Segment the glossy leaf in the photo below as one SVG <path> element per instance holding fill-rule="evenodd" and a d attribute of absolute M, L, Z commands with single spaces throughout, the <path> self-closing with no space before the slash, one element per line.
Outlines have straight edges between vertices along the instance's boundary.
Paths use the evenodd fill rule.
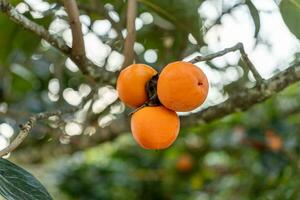
<path fill-rule="evenodd" d="M 252 16 L 255 27 L 255 36 L 256 38 L 260 29 L 260 22 L 259 13 L 257 9 L 254 5 L 251 0 L 246 0 L 246 5 L 248 6 L 251 16 Z"/>
<path fill-rule="evenodd" d="M 282 0 L 280 4 L 280 9 L 283 19 L 290 30 L 296 37 L 300 38 L 300 30 L 299 26 L 300 16 L 300 0 Z"/>
<path fill-rule="evenodd" d="M 0 193 L 5 199 L 10 200 L 50 200 L 52 199 L 50 195 L 40 182 L 31 174 L 18 166 L 5 159 L 0 158 Z"/>

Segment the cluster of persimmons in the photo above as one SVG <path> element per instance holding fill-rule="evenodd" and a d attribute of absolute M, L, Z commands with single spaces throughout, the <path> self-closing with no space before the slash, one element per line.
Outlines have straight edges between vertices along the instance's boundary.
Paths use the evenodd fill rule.
<path fill-rule="evenodd" d="M 137 108 L 132 115 L 131 122 L 131 128 L 133 136 L 137 143 L 142 147 L 146 149 L 163 149 L 167 148 L 174 142 L 178 135 L 180 127 L 180 121 L 176 112 L 185 112 L 193 110 L 202 104 L 205 100 L 207 96 L 209 86 L 207 78 L 203 71 L 192 63 L 179 61 L 168 64 L 163 68 L 160 74 L 150 66 L 143 64 L 132 64 L 121 71 L 117 81 L 117 89 L 119 97 L 123 103 L 132 108 Z"/>

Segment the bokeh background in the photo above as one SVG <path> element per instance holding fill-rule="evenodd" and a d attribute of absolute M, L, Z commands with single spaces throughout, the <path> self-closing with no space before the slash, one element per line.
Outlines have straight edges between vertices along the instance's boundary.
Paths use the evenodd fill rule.
<path fill-rule="evenodd" d="M 299 84 L 293 85 L 266 102 L 255 106 L 245 112 L 240 112 L 209 123 L 186 127 L 182 127 L 178 138 L 171 148 L 161 151 L 143 150 L 135 143 L 128 128 L 129 124 L 128 109 L 119 101 L 114 84 L 117 76 L 111 78 L 112 84 L 101 82 L 92 87 L 84 78 L 76 65 L 59 51 L 32 33 L 13 23 L 7 16 L 0 13 L 0 149 L 6 147 L 19 131 L 18 125 L 26 121 L 30 114 L 64 108 L 79 107 L 77 112 L 65 115 L 62 119 L 53 118 L 38 124 L 22 145 L 14 152 L 6 157 L 33 173 L 46 187 L 56 200 L 133 199 L 174 199 L 178 200 L 239 199 L 300 199 L 300 144 L 300 95 Z M 213 53 L 242 42 L 250 58 L 263 78 L 269 78 L 299 60 L 300 45 L 299 40 L 300 4 L 299 0 L 157 0 L 138 0 L 138 13 L 136 21 L 137 40 L 134 46 L 136 62 L 146 63 L 159 70 L 172 61 L 181 60 L 188 60 L 196 56 Z M 87 56 L 98 68 L 113 72 L 119 71 L 124 60 L 123 51 L 126 34 L 126 0 L 78 0 Z M 210 84 L 209 96 L 203 106 L 190 113 L 178 113 L 183 117 L 224 101 L 232 94 L 242 89 L 254 86 L 254 78 L 240 58 L 239 52 L 233 52 L 207 62 L 196 63 L 207 74 Z M 68 45 L 72 45 L 72 36 L 66 13 L 60 1 L 26 0 L 10 0 L 18 12 L 46 28 L 52 34 L 63 38 Z"/>

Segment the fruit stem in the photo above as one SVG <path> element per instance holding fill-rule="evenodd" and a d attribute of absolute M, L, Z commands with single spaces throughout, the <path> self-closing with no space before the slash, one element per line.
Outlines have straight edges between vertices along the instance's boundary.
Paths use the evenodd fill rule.
<path fill-rule="evenodd" d="M 161 105 L 160 101 L 159 101 L 157 93 L 157 83 L 159 75 L 160 74 L 156 74 L 148 81 L 145 88 L 147 93 L 148 99 L 146 102 L 139 107 L 134 110 L 133 111 L 129 113 L 129 116 L 133 114 L 139 110 L 147 106 L 157 106 Z"/>

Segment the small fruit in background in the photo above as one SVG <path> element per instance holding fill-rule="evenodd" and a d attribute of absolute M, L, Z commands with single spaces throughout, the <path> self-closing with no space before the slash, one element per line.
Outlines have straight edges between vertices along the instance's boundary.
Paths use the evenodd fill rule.
<path fill-rule="evenodd" d="M 117 89 L 119 97 L 123 103 L 130 107 L 135 108 L 136 108 L 144 104 L 148 99 L 147 93 L 146 90 L 146 85 L 149 80 L 155 75 L 157 74 L 157 71 L 151 67 L 147 65 L 143 64 L 132 64 L 121 71 L 117 81 Z"/>
<path fill-rule="evenodd" d="M 283 142 L 281 137 L 272 130 L 267 130 L 265 133 L 266 142 L 266 146 L 273 151 L 277 152 L 281 150 L 283 147 Z"/>
<path fill-rule="evenodd" d="M 202 70 L 193 64 L 188 62 L 178 61 L 169 64 L 164 68 L 159 76 L 157 87 L 158 98 L 163 105 L 171 110 L 184 112 L 193 110 L 202 104 L 205 100 L 208 94 L 209 84 L 206 76 Z"/>
<path fill-rule="evenodd" d="M 190 172 L 192 170 L 194 162 L 192 156 L 189 154 L 184 154 L 180 156 L 177 161 L 176 165 L 176 169 L 180 172 L 187 173 L 185 172 Z"/>
<path fill-rule="evenodd" d="M 155 106 L 151 107 L 144 107 L 137 111 L 132 115 L 131 122 L 131 128 L 133 136 L 136 142 L 142 147 L 146 149 L 155 149 L 153 150 L 163 149 L 167 148 L 173 144 L 177 137 L 179 132 L 180 124 L 179 118 L 176 112 L 170 110 L 162 106 Z"/>

